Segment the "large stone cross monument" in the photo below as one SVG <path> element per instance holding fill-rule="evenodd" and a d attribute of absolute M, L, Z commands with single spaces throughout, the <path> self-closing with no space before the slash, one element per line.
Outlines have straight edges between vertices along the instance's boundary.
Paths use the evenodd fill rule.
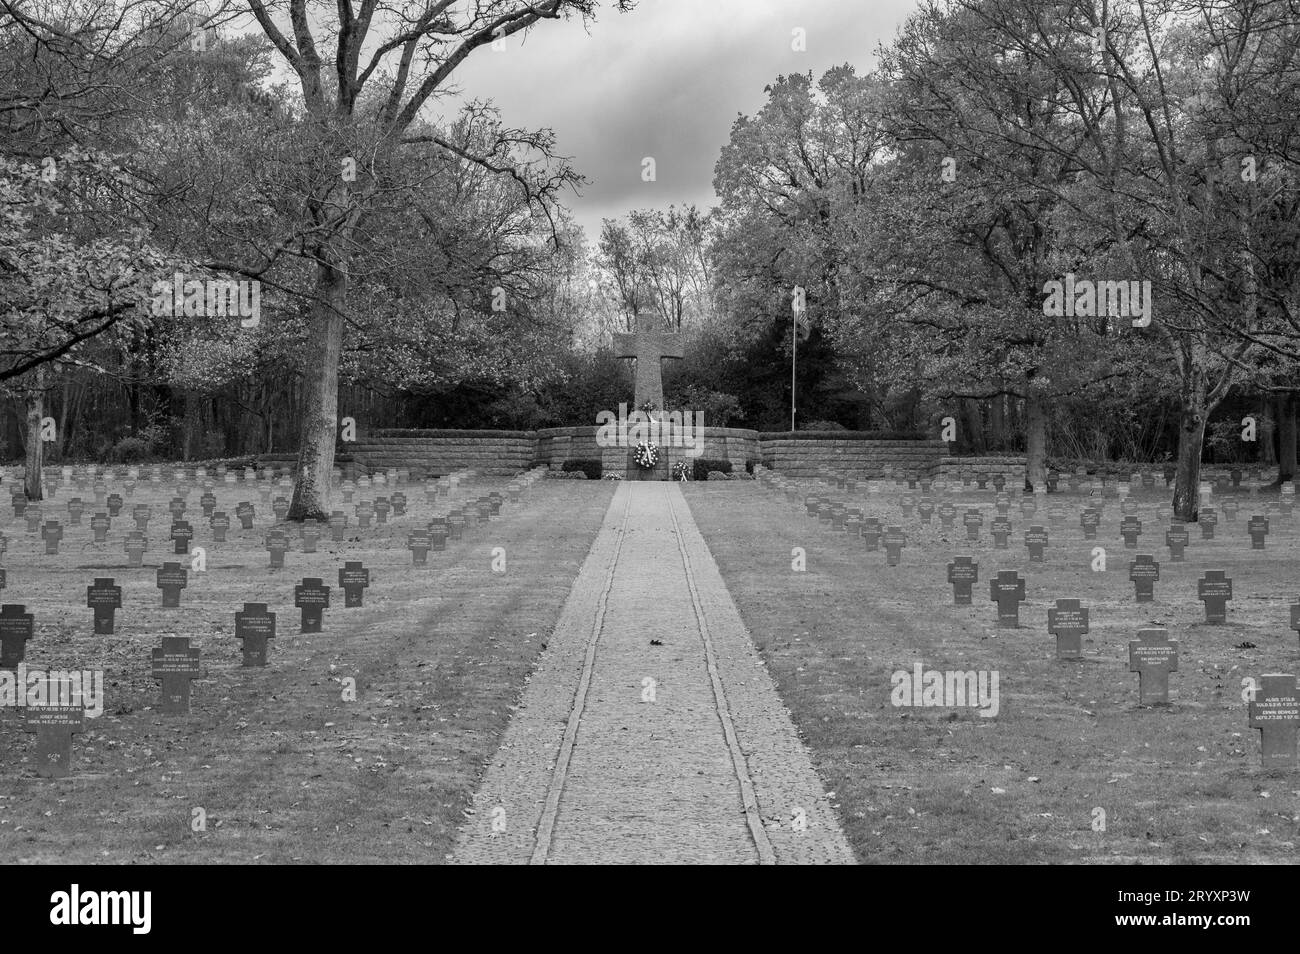
<path fill-rule="evenodd" d="M 641 409 L 646 402 L 651 402 L 657 410 L 663 410 L 662 359 L 682 359 L 684 355 L 680 334 L 661 332 L 638 332 L 634 334 L 620 333 L 614 335 L 615 354 L 618 358 L 636 358 L 634 397 L 634 409 Z M 637 328 L 649 323 L 649 317 L 638 314 Z"/>

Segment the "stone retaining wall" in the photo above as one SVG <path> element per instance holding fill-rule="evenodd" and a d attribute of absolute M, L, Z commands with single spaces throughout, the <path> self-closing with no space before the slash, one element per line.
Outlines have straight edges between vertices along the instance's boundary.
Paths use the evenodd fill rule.
<path fill-rule="evenodd" d="M 1027 460 L 1024 456 L 982 457 L 945 457 L 940 459 L 936 475 L 948 480 L 974 481 L 981 477 L 990 478 L 997 474 L 1004 474 L 1008 488 L 1023 489 L 1027 468 Z"/>
<path fill-rule="evenodd" d="M 948 446 L 947 442 L 931 440 L 875 440 L 855 435 L 860 432 L 824 432 L 764 433 L 758 435 L 765 465 L 788 477 L 816 477 L 822 468 L 859 479 L 884 477 L 890 473 L 933 477 Z"/>
<path fill-rule="evenodd" d="M 359 436 L 357 442 L 339 443 L 339 452 L 362 466 L 373 470 L 394 467 L 424 468 L 433 475 L 440 475 L 464 468 L 471 468 L 485 475 L 510 475 L 526 469 L 535 459 L 537 435 L 531 431 L 451 430 L 379 430 Z"/>
<path fill-rule="evenodd" d="M 597 425 L 521 431 L 463 430 L 379 430 L 359 435 L 356 442 L 339 443 L 337 450 L 339 464 L 365 470 L 409 467 L 435 476 L 468 467 L 486 475 L 511 475 L 537 462 L 557 471 L 569 460 L 599 459 L 605 472 L 628 478 L 666 478 L 676 460 L 701 458 L 730 460 L 733 472 L 743 472 L 750 461 L 758 461 L 789 477 L 816 477 L 822 468 L 858 478 L 879 478 L 889 474 L 931 476 L 939 473 L 948 445 L 938 440 L 872 440 L 867 432 L 836 431 L 832 432 L 761 433 L 741 428 L 703 427 L 703 451 L 696 455 L 668 428 L 660 438 L 660 463 L 651 476 L 642 473 L 631 461 L 631 447 L 597 445 Z M 1024 458 L 1008 458 L 1015 463 L 999 463 L 1009 479 L 1024 472 Z M 262 462 L 292 466 L 294 455 L 267 455 Z M 967 459 L 946 458 L 963 464 Z"/>

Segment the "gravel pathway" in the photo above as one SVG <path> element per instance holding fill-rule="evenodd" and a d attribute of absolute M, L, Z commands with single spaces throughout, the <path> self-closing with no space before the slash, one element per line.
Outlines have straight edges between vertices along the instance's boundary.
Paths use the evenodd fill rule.
<path fill-rule="evenodd" d="M 851 863 L 854 859 L 820 781 L 758 655 L 677 485 L 667 482 L 621 483 L 499 750 L 489 766 L 452 860 L 461 863 Z"/>

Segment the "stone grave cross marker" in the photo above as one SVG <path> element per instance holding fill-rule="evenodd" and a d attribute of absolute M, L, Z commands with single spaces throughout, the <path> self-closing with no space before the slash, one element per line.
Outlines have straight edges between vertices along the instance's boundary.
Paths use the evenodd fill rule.
<path fill-rule="evenodd" d="M 615 357 L 636 359 L 634 392 L 634 407 L 640 410 L 648 401 L 657 409 L 663 409 L 662 360 L 667 359 L 682 359 L 684 355 L 682 337 L 674 333 L 639 331 L 633 334 L 619 333 L 614 335 Z M 649 321 L 649 317 L 637 314 L 637 326 Z"/>

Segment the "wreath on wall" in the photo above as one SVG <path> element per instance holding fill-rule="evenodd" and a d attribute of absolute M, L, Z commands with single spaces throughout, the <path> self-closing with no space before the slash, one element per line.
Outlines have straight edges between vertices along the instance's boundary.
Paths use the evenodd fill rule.
<path fill-rule="evenodd" d="M 633 454 L 633 460 L 640 467 L 644 469 L 652 469 L 657 465 L 659 458 L 659 446 L 655 443 L 644 441 L 638 443 Z"/>

